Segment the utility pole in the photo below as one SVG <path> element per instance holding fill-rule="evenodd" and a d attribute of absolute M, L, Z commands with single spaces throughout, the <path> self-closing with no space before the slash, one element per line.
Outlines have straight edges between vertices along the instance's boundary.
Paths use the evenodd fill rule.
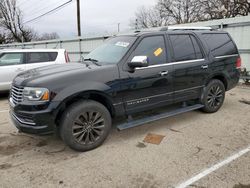
<path fill-rule="evenodd" d="M 136 30 L 140 29 L 138 27 L 138 19 L 136 19 L 135 22 L 135 30 Z"/>
<path fill-rule="evenodd" d="M 80 38 L 81 34 L 81 27 L 80 12 L 80 0 L 77 0 L 77 23 L 78 35 Z"/>
<path fill-rule="evenodd" d="M 118 23 L 118 34 L 120 31 L 120 23 Z"/>

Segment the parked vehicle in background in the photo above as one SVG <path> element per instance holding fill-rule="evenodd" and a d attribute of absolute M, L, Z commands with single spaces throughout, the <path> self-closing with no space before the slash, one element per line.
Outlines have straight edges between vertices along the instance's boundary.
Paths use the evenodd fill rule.
<path fill-rule="evenodd" d="M 241 69 L 241 78 L 244 82 L 246 84 L 250 84 L 250 71 L 247 71 L 247 69 L 245 67 Z"/>
<path fill-rule="evenodd" d="M 200 109 L 207 113 L 213 113 L 219 110 L 223 104 L 225 96 L 225 92 L 235 87 L 239 80 L 240 75 L 241 59 L 236 45 L 228 33 L 223 31 L 215 31 L 208 28 L 169 28 L 158 31 L 142 32 L 114 37 L 87 55 L 84 62 L 68 64 L 61 66 L 54 66 L 50 68 L 40 68 L 20 74 L 14 79 L 10 97 L 11 118 L 18 129 L 23 132 L 34 134 L 44 134 L 59 131 L 64 142 L 72 148 L 79 151 L 85 151 L 93 149 L 102 144 L 110 132 L 113 118 L 120 116 L 128 116 L 127 122 L 118 125 L 119 130 L 133 127 L 157 120 L 193 110 Z M 134 121 L 131 116 L 137 113 L 172 105 L 178 106 L 168 112 L 147 116 Z"/>
<path fill-rule="evenodd" d="M 0 91 L 8 91 L 10 88 L 13 79 L 20 73 L 24 71 L 40 67 L 56 64 L 63 64 L 69 62 L 69 58 L 67 52 L 63 49 L 6 49 L 4 50 L 0 50 Z"/>

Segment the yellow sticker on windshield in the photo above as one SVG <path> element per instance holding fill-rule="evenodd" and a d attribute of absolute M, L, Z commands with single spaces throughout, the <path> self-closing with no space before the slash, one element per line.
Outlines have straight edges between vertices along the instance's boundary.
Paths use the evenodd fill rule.
<path fill-rule="evenodd" d="M 162 48 L 158 48 L 158 49 L 154 51 L 154 55 L 157 56 L 161 55 L 163 51 L 163 49 Z"/>

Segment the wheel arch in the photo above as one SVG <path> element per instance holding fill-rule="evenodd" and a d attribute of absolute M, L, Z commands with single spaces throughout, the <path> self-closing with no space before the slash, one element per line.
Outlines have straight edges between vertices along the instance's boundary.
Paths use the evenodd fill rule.
<path fill-rule="evenodd" d="M 206 85 L 212 80 L 215 79 L 220 80 L 224 85 L 226 91 L 228 88 L 228 80 L 227 80 L 225 75 L 223 74 L 216 74 L 212 76 L 207 80 Z"/>
<path fill-rule="evenodd" d="M 93 100 L 100 103 L 106 107 L 110 113 L 111 117 L 114 117 L 115 115 L 115 110 L 112 101 L 108 95 L 104 93 L 105 92 L 94 90 L 90 90 L 92 91 L 85 91 L 77 93 L 67 97 L 67 98 L 62 101 L 57 110 L 55 121 L 56 125 L 58 126 L 61 116 L 70 105 L 81 100 Z"/>

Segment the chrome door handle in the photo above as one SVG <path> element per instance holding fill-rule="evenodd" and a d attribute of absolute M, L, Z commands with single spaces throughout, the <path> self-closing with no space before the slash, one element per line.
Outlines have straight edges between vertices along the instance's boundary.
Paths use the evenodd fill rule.
<path fill-rule="evenodd" d="M 168 71 L 163 71 L 159 73 L 161 75 L 159 76 L 164 76 L 168 75 Z"/>
<path fill-rule="evenodd" d="M 208 69 L 208 65 L 202 65 L 201 68 L 204 69 Z"/>

